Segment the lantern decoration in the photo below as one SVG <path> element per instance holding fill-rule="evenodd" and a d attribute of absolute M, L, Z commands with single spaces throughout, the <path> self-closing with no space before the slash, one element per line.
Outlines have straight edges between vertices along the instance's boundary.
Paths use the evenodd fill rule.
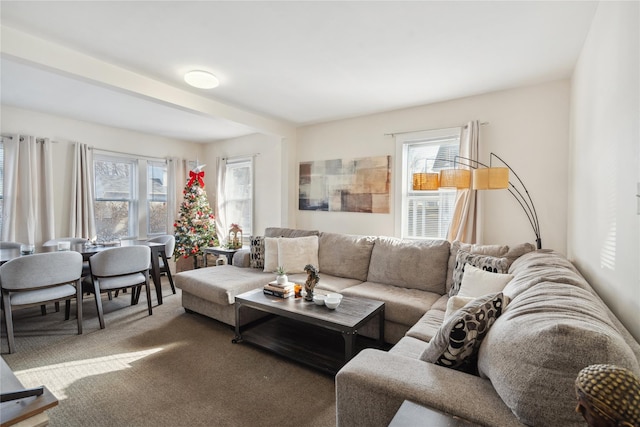
<path fill-rule="evenodd" d="M 228 245 L 229 249 L 240 249 L 242 246 L 243 237 L 242 236 L 242 230 L 238 224 L 232 223 L 229 231 L 228 240 Z"/>

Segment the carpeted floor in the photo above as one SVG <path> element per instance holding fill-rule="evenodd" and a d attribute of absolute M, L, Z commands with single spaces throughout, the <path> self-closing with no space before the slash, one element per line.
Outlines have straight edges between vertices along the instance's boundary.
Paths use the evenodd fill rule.
<path fill-rule="evenodd" d="M 106 329 L 100 331 L 92 295 L 84 300 L 84 335 L 77 335 L 75 318 L 65 322 L 63 312 L 55 313 L 50 305 L 48 316 L 42 317 L 38 307 L 20 310 L 13 313 L 17 353 L 7 355 L 6 328 L 2 321 L 2 356 L 27 388 L 44 384 L 59 400 L 59 405 L 48 411 L 51 426 L 324 426 L 335 426 L 335 395 L 333 378 L 246 344 L 232 344 L 233 329 L 203 316 L 185 313 L 180 303 L 180 293 L 172 295 L 168 284 L 163 287 L 164 303 L 161 307 L 154 304 L 152 316 L 148 316 L 143 292 L 140 304 L 131 307 L 128 293 L 108 302 L 103 296 Z"/>

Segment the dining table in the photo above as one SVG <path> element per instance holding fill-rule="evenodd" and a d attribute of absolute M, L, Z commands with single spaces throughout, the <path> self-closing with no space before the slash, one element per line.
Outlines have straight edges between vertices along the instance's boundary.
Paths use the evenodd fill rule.
<path fill-rule="evenodd" d="M 161 284 L 159 258 L 161 257 L 167 266 L 168 262 L 164 243 L 151 242 L 144 240 L 123 240 L 118 242 L 108 243 L 69 244 L 69 250 L 78 252 L 83 256 L 83 260 L 87 261 L 92 255 L 115 247 L 140 245 L 149 247 L 151 251 L 151 276 L 154 283 L 158 305 L 163 304 Z M 23 256 L 28 256 L 31 254 L 22 254 L 20 248 L 0 248 L 0 265 L 15 258 Z M 57 246 L 34 246 L 34 253 L 39 253 L 54 252 L 59 250 Z"/>

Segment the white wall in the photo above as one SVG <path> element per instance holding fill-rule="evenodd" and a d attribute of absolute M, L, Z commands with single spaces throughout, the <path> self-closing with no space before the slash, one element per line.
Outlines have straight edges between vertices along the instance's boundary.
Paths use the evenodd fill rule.
<path fill-rule="evenodd" d="M 460 126 L 471 120 L 479 120 L 490 124 L 481 127 L 480 140 L 481 152 L 480 161 L 488 162 L 490 152 L 494 152 L 503 158 L 522 178 L 532 197 L 540 219 L 543 248 L 553 248 L 565 254 L 566 246 L 567 171 L 568 155 L 570 82 L 565 80 L 539 85 L 475 96 L 451 101 L 300 128 L 298 132 L 298 161 L 320 160 L 388 155 L 394 155 L 395 139 L 385 133 L 446 128 Z M 501 243 L 512 244 L 535 240 L 535 236 L 522 208 L 507 191 L 486 191 L 481 193 L 485 207 L 483 211 L 483 244 Z M 394 235 L 394 206 L 388 214 L 297 211 L 296 222 L 298 228 L 358 234 Z M 392 180 L 396 178 L 396 170 L 392 168 Z"/>
<path fill-rule="evenodd" d="M 95 124 L 8 106 L 2 104 L 0 125 L 2 134 L 22 134 L 49 138 L 57 142 L 52 145 L 53 161 L 56 171 L 53 184 L 54 190 L 55 236 L 69 236 L 69 221 L 68 214 L 70 203 L 71 174 L 74 142 L 85 143 L 99 149 L 115 151 L 136 155 L 162 158 L 173 156 L 182 158 L 195 159 L 197 154 L 204 150 L 203 145 L 139 133 Z M 179 188 L 178 205 L 182 199 L 182 187 Z M 144 237 L 145 230 L 141 229 L 140 237 Z"/>
<path fill-rule="evenodd" d="M 640 21 L 640 7 L 638 2 L 600 2 L 588 36 L 576 66 L 572 82 L 571 117 L 571 155 L 570 200 L 568 220 L 568 255 L 600 295 L 636 338 L 640 341 L 640 232 L 636 184 L 640 182 Z"/>
<path fill-rule="evenodd" d="M 265 227 L 280 226 L 283 213 L 283 198 L 282 185 L 285 175 L 281 172 L 285 163 L 283 163 L 283 145 L 281 137 L 258 134 L 254 134 L 233 139 L 207 144 L 205 148 L 205 163 L 207 164 L 205 178 L 205 184 L 210 200 L 215 200 L 216 173 L 216 161 L 218 157 L 227 157 L 255 155 L 254 162 L 254 235 L 263 235 Z M 225 236 L 226 230 L 219 235 Z M 232 222 L 234 219 L 226 219 Z"/>

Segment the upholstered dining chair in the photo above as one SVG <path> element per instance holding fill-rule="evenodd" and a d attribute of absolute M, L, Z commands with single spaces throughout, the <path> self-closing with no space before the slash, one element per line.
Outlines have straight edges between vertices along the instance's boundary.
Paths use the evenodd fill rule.
<path fill-rule="evenodd" d="M 111 248 L 97 253 L 89 258 L 91 275 L 83 279 L 84 290 L 94 293 L 101 330 L 105 328 L 105 323 L 100 292 L 108 292 L 123 289 L 132 288 L 131 295 L 131 305 L 137 304 L 141 286 L 145 287 L 149 315 L 152 315 L 151 294 L 149 280 L 149 271 L 150 247 L 136 245 Z"/>
<path fill-rule="evenodd" d="M 175 237 L 172 235 L 163 235 L 147 239 L 148 242 L 162 243 L 165 244 L 165 256 L 167 260 L 171 258 L 173 254 L 175 247 Z M 176 291 L 172 276 L 169 265 L 165 263 L 163 257 L 159 255 L 159 264 L 160 272 L 166 274 L 168 278 L 173 294 L 176 294 Z"/>
<path fill-rule="evenodd" d="M 22 243 L 18 242 L 8 241 L 0 241 L 0 248 L 3 249 L 20 249 Z"/>
<path fill-rule="evenodd" d="M 61 242 L 68 242 L 71 244 L 84 244 L 89 243 L 89 239 L 74 237 L 63 237 L 49 240 L 44 243 L 42 247 L 48 247 L 57 246 Z M 83 265 L 82 276 L 86 276 L 90 274 L 89 266 L 88 261 L 83 261 Z M 42 314 L 45 315 L 46 313 L 46 306 L 42 306 Z M 59 312 L 59 303 L 55 303 L 55 310 Z"/>
<path fill-rule="evenodd" d="M 76 297 L 76 306 L 78 334 L 82 334 L 82 288 L 81 284 L 82 262 L 82 254 L 75 252 L 50 252 L 19 257 L 11 260 L 0 266 L 0 284 L 2 295 L 2 304 L 4 312 L 9 348 L 9 353 L 13 353 L 15 349 L 13 330 L 12 308 L 19 306 L 43 305 L 43 303 L 56 302 L 66 300 L 65 321 L 70 318 L 70 299 Z"/>
<path fill-rule="evenodd" d="M 22 245 L 23 244 L 19 242 L 7 241 L 1 241 L 0 244 L 0 248 L 3 249 L 20 249 Z M 43 316 L 46 315 L 46 305 L 42 304 L 41 307 L 41 313 Z M 55 311 L 58 312 L 59 310 L 59 302 L 55 302 Z"/>
<path fill-rule="evenodd" d="M 56 246 L 62 242 L 68 242 L 71 244 L 87 244 L 91 242 L 88 239 L 75 237 L 66 237 L 62 238 L 58 238 L 49 240 L 42 245 L 46 247 L 51 246 Z M 90 274 L 88 261 L 83 262 L 83 276 Z"/>

